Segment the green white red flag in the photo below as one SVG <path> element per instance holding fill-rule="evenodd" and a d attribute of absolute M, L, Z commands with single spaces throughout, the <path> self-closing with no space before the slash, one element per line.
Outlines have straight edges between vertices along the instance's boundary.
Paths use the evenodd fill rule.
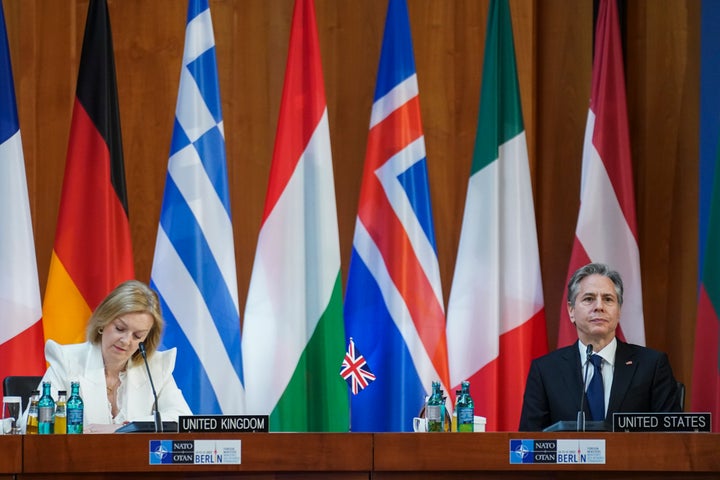
<path fill-rule="evenodd" d="M 462 380 L 469 380 L 476 414 L 487 417 L 487 431 L 514 430 L 518 427 L 525 383 L 531 360 L 547 352 L 547 336 L 536 227 L 525 132 L 523 124 L 509 5 L 507 0 L 490 0 L 478 125 L 456 266 L 448 306 L 447 334 L 451 385 L 458 389 Z"/>

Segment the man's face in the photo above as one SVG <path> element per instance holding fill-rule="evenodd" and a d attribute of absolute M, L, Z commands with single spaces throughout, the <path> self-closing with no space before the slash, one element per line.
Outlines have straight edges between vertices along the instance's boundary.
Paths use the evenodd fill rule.
<path fill-rule="evenodd" d="M 614 336 L 620 317 L 621 308 L 619 304 L 614 284 L 608 277 L 594 274 L 583 279 L 580 283 L 579 292 L 575 300 L 575 304 L 568 307 L 570 318 L 576 325 L 579 339 L 586 345 L 592 343 L 604 347 Z"/>

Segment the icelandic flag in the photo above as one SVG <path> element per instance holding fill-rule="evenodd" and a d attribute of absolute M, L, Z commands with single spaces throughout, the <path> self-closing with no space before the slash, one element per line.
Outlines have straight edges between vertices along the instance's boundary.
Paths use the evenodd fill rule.
<path fill-rule="evenodd" d="M 151 285 L 159 294 L 166 326 L 160 349 L 176 347 L 178 351 L 175 378 L 193 412 L 197 414 L 244 414 L 244 393 L 242 371 L 240 327 L 234 247 L 223 125 L 212 20 L 207 0 L 189 0 L 185 44 L 171 149 L 151 275 Z"/>
<path fill-rule="evenodd" d="M 388 8 L 370 127 L 344 307 L 347 338 L 352 337 L 360 345 L 377 379 L 360 394 L 351 398 L 351 431 L 412 431 L 412 418 L 420 412 L 433 381 L 440 380 L 447 393 L 448 372 L 445 318 L 430 199 L 424 138 L 421 121 L 418 88 L 406 0 L 390 0 Z"/>

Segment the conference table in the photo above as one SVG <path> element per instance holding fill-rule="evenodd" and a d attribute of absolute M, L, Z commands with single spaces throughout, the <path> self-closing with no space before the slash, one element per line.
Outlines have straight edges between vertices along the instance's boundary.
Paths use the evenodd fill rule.
<path fill-rule="evenodd" d="M 13 479 L 14 475 L 22 471 L 23 439 L 21 435 L 0 435 L 0 479 Z"/>
<path fill-rule="evenodd" d="M 473 433 L 157 433 L 58 435 L 0 435 L 0 479 L 44 479 L 81 478 L 85 480 L 134 478 L 243 479 L 488 479 L 492 478 L 513 479 L 657 479 L 720 478 L 720 433 L 557 433 L 479 432 Z M 514 453 L 510 447 L 522 441 L 543 445 L 555 442 L 600 443 L 604 449 L 603 464 L 512 463 Z M 231 464 L 159 463 L 153 445 L 178 445 L 228 445 L 237 450 L 237 461 Z"/>

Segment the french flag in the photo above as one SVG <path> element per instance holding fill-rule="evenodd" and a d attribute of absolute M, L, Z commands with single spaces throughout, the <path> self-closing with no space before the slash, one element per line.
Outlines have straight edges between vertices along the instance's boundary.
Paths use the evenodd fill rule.
<path fill-rule="evenodd" d="M 15 95 L 9 48 L 2 4 L 0 2 L 0 84 L 5 85 L 0 91 L 0 359 L 0 379 L 10 375 L 41 375 L 45 369 L 43 349 L 43 331 L 39 284 L 22 145 Z"/>

